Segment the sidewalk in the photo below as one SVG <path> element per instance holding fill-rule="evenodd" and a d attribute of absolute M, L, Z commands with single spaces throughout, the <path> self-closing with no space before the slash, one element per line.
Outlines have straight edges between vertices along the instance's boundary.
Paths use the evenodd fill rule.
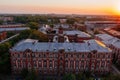
<path fill-rule="evenodd" d="M 112 68 L 115 72 L 115 73 L 120 75 L 120 71 L 113 65 L 112 64 Z"/>

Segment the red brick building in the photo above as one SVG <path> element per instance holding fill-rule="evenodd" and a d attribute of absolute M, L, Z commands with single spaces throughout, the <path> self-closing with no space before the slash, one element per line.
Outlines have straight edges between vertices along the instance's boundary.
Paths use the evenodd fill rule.
<path fill-rule="evenodd" d="M 120 64 L 120 39 L 117 38 L 107 34 L 98 34 L 97 36 L 96 34 L 96 39 L 102 42 L 103 43 L 112 50 L 113 58 L 114 60 Z"/>
<path fill-rule="evenodd" d="M 69 28 L 69 26 L 68 25 L 62 25 L 62 26 L 56 25 L 55 29 L 53 29 L 55 31 L 55 33 L 47 33 L 47 28 L 45 27 L 44 26 L 39 30 L 45 34 L 47 34 L 49 38 L 52 41 L 52 40 L 54 36 L 58 36 L 60 39 L 59 39 L 59 42 L 64 42 L 63 38 L 64 39 L 64 36 L 68 36 L 70 42 L 73 42 L 74 41 L 74 42 L 84 42 L 84 40 L 88 40 L 91 39 L 91 35 L 87 34 L 87 33 L 78 30 L 72 30 L 70 29 L 70 30 L 67 30 L 67 28 Z M 64 26 L 64 27 L 63 27 Z"/>
<path fill-rule="evenodd" d="M 84 43 L 77 43 L 73 42 L 73 43 L 66 42 L 62 43 L 54 42 L 43 43 L 38 42 L 35 40 L 28 39 L 23 41 L 22 41 L 15 46 L 11 49 L 10 48 L 11 60 L 11 64 L 12 72 L 14 73 L 18 73 L 24 68 L 26 68 L 30 70 L 33 68 L 35 69 L 37 73 L 47 75 L 62 75 L 65 73 L 78 73 L 87 70 L 87 71 L 89 70 L 99 74 L 111 72 L 111 63 L 112 57 L 111 52 L 108 48 L 100 46 L 95 40 L 91 40 L 87 41 Z"/>
<path fill-rule="evenodd" d="M 3 40 L 7 37 L 7 33 L 5 32 L 1 32 L 0 35 L 0 41 Z"/>
<path fill-rule="evenodd" d="M 8 25 L 0 25 L 0 28 L 15 28 L 24 27 L 26 25 L 22 24 L 11 24 L 13 25 L 10 24 Z"/>
<path fill-rule="evenodd" d="M 13 21 L 13 17 L 7 16 L 2 16 L 1 18 L 0 16 L 0 20 L 5 21 Z"/>

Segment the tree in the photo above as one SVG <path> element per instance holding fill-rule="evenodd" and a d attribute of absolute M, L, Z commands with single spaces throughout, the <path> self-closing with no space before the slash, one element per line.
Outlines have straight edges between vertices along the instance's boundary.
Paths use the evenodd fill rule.
<path fill-rule="evenodd" d="M 9 49 L 11 46 L 12 45 L 8 42 L 7 42 L 0 44 L 0 73 L 5 74 L 11 73 L 10 72 L 11 69 L 10 68 L 10 60 Z"/>
<path fill-rule="evenodd" d="M 96 30 L 95 29 L 94 34 L 99 34 L 99 32 L 100 31 Z"/>
<path fill-rule="evenodd" d="M 63 80 L 76 80 L 76 78 L 74 74 L 66 74 L 63 76 Z"/>
<path fill-rule="evenodd" d="M 76 80 L 82 80 L 83 76 L 83 73 L 80 73 L 76 74 Z"/>
<path fill-rule="evenodd" d="M 53 28 L 55 26 L 52 24 L 50 24 L 50 27 Z"/>
<path fill-rule="evenodd" d="M 39 27 L 39 24 L 35 22 L 30 22 L 25 25 L 28 27 L 30 27 L 30 29 L 36 29 L 36 31 Z"/>
<path fill-rule="evenodd" d="M 86 71 L 84 71 L 85 76 L 89 79 L 91 75 L 92 72 L 88 70 Z"/>
<path fill-rule="evenodd" d="M 115 75 L 114 78 L 114 80 L 120 80 L 120 75 Z"/>
<path fill-rule="evenodd" d="M 28 74 L 26 78 L 24 79 L 27 80 L 36 80 L 36 76 L 37 77 L 36 73 L 34 69 L 32 69 Z"/>
<path fill-rule="evenodd" d="M 39 17 L 40 19 L 39 18 L 40 23 L 46 24 L 47 22 L 48 24 L 48 17 L 46 16 L 41 16 Z"/>
<path fill-rule="evenodd" d="M 5 53 L 8 52 L 8 51 L 11 46 L 9 42 L 4 42 L 6 43 L 0 44 L 0 55 Z"/>
<path fill-rule="evenodd" d="M 1 21 L 0 19 L 0 25 L 4 24 L 3 23 L 2 19 Z"/>
<path fill-rule="evenodd" d="M 7 38 L 11 37 L 12 36 L 16 34 L 13 32 L 7 32 Z"/>
<path fill-rule="evenodd" d="M 106 80 L 120 80 L 120 75 L 115 75 L 111 74 L 107 76 L 103 79 Z"/>
<path fill-rule="evenodd" d="M 32 32 L 32 30 L 23 30 L 25 31 L 21 31 L 20 36 L 20 37 L 25 39 L 29 37 Z"/>
<path fill-rule="evenodd" d="M 23 24 L 27 23 L 27 19 L 26 16 L 14 16 L 14 22 L 17 23 L 23 23 Z"/>
<path fill-rule="evenodd" d="M 36 30 L 32 30 L 32 34 L 31 32 L 30 37 L 32 39 L 37 39 L 41 42 L 48 42 L 48 38 L 47 35 L 43 34 L 43 33 Z"/>
<path fill-rule="evenodd" d="M 71 18 L 69 18 L 69 20 L 68 18 L 66 22 L 69 24 L 74 24 L 75 21 Z"/>
<path fill-rule="evenodd" d="M 22 69 L 20 74 L 23 79 L 25 79 L 27 77 L 28 73 L 28 69 L 24 68 Z"/>
<path fill-rule="evenodd" d="M 10 57 L 9 53 L 5 53 L 1 55 L 0 58 L 0 73 L 5 74 L 9 74 L 11 71 L 10 67 L 11 69 L 10 64 Z"/>

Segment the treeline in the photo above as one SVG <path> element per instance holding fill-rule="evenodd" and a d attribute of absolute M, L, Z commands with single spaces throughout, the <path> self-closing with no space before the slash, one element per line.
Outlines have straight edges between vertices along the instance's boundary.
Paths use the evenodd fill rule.
<path fill-rule="evenodd" d="M 24 16 L 14 16 L 14 22 L 17 23 L 21 23 L 25 24 L 29 22 L 35 22 L 44 24 L 48 24 L 49 22 L 53 23 L 59 23 L 59 18 L 55 17 L 45 16 L 46 15 L 42 16 L 37 15 L 35 16 L 28 15 Z M 51 21 L 49 21 L 49 20 L 50 20 Z"/>
<path fill-rule="evenodd" d="M 43 80 L 43 78 L 46 78 L 44 80 L 58 80 L 59 77 L 61 77 L 62 80 L 120 80 L 120 75 L 109 74 L 102 76 L 98 75 L 100 76 L 98 76 L 94 74 L 90 71 L 85 71 L 77 74 L 69 73 L 63 74 L 63 75 L 58 77 L 58 75 L 57 77 L 56 75 L 57 79 L 54 79 L 55 76 L 51 77 L 50 76 L 46 76 L 42 77 L 40 74 L 36 73 L 35 69 L 31 69 L 30 71 L 27 69 L 22 69 L 21 73 L 20 74 L 21 78 L 25 80 Z"/>

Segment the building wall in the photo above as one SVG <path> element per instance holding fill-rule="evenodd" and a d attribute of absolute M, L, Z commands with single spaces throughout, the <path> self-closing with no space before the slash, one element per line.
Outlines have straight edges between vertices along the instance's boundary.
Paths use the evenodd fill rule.
<path fill-rule="evenodd" d="M 90 37 L 77 37 L 77 35 L 67 35 L 68 38 L 70 42 L 74 42 L 72 41 L 77 42 L 84 42 L 84 40 L 90 40 L 92 38 Z M 64 42 L 64 35 L 60 36 L 62 35 L 56 35 L 59 37 L 58 42 Z M 50 41 L 52 41 L 55 35 L 56 34 L 47 34 L 48 37 Z"/>
<path fill-rule="evenodd" d="M 11 59 L 12 71 L 14 73 L 18 73 L 24 68 L 28 68 L 29 70 L 33 68 L 35 69 L 37 73 L 42 74 L 50 75 L 54 75 L 68 73 L 78 73 L 82 71 L 89 70 L 100 74 L 103 73 L 110 72 L 111 68 L 111 63 L 112 57 L 111 53 L 99 53 L 95 52 L 97 53 L 91 52 L 64 52 L 64 50 L 60 50 L 59 52 L 48 52 L 50 51 L 44 52 L 33 52 L 29 50 L 24 51 L 26 52 L 20 52 L 10 51 L 11 55 Z"/>
<path fill-rule="evenodd" d="M 14 25 L 0 25 L 0 28 L 13 28 L 24 27 L 26 25 L 22 24 L 16 24 Z"/>
<path fill-rule="evenodd" d="M 2 32 L 1 34 L 0 32 L 0 41 L 4 40 L 7 36 L 7 33 L 6 32 Z"/>
<path fill-rule="evenodd" d="M 111 44 L 106 44 L 101 41 L 103 41 L 100 37 L 96 36 L 98 37 L 95 37 L 95 39 L 100 41 L 112 50 L 112 52 L 113 60 L 114 60 L 120 64 L 120 48 L 118 48 L 114 46 Z"/>

